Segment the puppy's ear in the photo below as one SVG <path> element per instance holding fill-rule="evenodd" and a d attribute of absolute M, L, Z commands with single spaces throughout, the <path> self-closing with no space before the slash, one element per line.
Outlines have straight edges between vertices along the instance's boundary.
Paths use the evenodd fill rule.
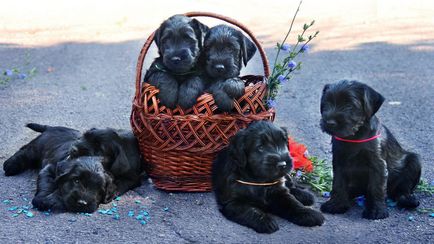
<path fill-rule="evenodd" d="M 256 51 L 256 47 L 254 43 L 240 32 L 239 33 L 240 39 L 239 37 L 241 50 L 241 55 L 243 62 L 244 66 L 246 66 L 248 62 L 254 55 Z"/>
<path fill-rule="evenodd" d="M 124 148 L 120 145 L 117 142 L 114 146 L 113 151 L 113 161 L 110 170 L 112 172 L 116 172 L 116 175 L 120 175 L 129 171 L 130 170 L 130 166 L 129 161 Z"/>
<path fill-rule="evenodd" d="M 332 84 L 326 84 L 326 86 L 325 84 L 323 88 L 322 95 L 323 95 L 328 91 L 326 90 L 330 90 L 329 89 L 331 85 Z"/>
<path fill-rule="evenodd" d="M 287 128 L 285 127 L 280 127 L 282 131 L 284 136 L 286 139 L 287 140 L 288 139 L 288 135 Z"/>
<path fill-rule="evenodd" d="M 165 23 L 161 24 L 159 28 L 154 32 L 154 37 L 153 39 L 158 49 L 160 49 L 160 43 L 161 37 L 165 28 L 165 24 L 163 24 Z"/>
<path fill-rule="evenodd" d="M 236 163 L 240 168 L 244 168 L 246 166 L 247 160 L 246 150 L 244 141 L 245 137 L 245 129 L 242 129 L 234 136 L 231 139 L 228 150 L 230 156 Z"/>
<path fill-rule="evenodd" d="M 367 117 L 367 118 L 371 118 L 379 109 L 383 103 L 385 99 L 383 96 L 372 88 L 367 85 L 363 85 L 363 105 L 365 113 Z"/>
<path fill-rule="evenodd" d="M 205 36 L 209 29 L 209 27 L 200 22 L 196 19 L 192 19 L 191 24 L 192 27 L 195 33 L 198 43 L 199 48 L 201 48 L 203 47 L 203 43 Z"/>
<path fill-rule="evenodd" d="M 323 107 L 324 105 L 323 101 L 325 93 L 330 89 L 331 85 L 332 84 L 327 84 L 325 85 L 324 86 L 322 92 L 321 99 L 320 108 L 320 112 L 322 115 L 323 111 Z"/>
<path fill-rule="evenodd" d="M 55 182 L 60 182 L 67 178 L 67 176 L 71 171 L 74 167 L 75 164 L 71 161 L 66 159 L 57 163 L 56 170 L 56 174 Z"/>
<path fill-rule="evenodd" d="M 105 181 L 105 186 L 103 190 L 104 194 L 102 201 L 104 204 L 111 202 L 115 196 L 117 191 L 117 188 L 114 182 L 113 178 L 111 174 L 107 172 L 104 173 Z"/>

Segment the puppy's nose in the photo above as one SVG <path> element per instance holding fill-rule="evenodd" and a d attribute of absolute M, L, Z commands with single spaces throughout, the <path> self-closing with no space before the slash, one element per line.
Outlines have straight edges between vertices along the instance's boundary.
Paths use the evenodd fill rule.
<path fill-rule="evenodd" d="M 220 73 L 224 71 L 225 70 L 225 66 L 222 64 L 218 64 L 214 66 L 214 69 L 218 72 Z"/>
<path fill-rule="evenodd" d="M 177 62 L 181 61 L 181 57 L 179 56 L 173 56 L 172 58 L 171 56 L 171 61 Z"/>
<path fill-rule="evenodd" d="M 327 126 L 329 127 L 333 127 L 337 126 L 337 124 L 336 120 L 332 119 L 327 120 L 325 121 Z"/>
<path fill-rule="evenodd" d="M 281 161 L 277 163 L 277 167 L 280 168 L 285 168 L 287 164 L 286 161 Z"/>
<path fill-rule="evenodd" d="M 87 204 L 87 202 L 86 201 L 81 199 L 82 200 L 79 200 L 77 201 L 78 205 L 82 206 L 86 206 Z"/>

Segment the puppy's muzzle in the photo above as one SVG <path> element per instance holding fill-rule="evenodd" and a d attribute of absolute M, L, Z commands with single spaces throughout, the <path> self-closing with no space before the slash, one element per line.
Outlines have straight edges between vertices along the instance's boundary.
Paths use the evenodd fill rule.
<path fill-rule="evenodd" d="M 218 65 L 214 65 L 213 69 L 214 67 L 214 69 L 217 73 L 221 73 L 225 72 L 225 66 L 222 64 L 216 64 Z"/>

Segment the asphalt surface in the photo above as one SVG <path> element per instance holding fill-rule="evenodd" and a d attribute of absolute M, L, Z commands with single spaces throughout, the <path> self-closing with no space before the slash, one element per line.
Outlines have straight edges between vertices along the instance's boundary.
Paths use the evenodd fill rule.
<path fill-rule="evenodd" d="M 281 230 L 270 235 L 256 233 L 249 229 L 226 220 L 218 211 L 212 193 L 170 193 L 157 190 L 147 182 L 115 201 L 120 220 L 115 220 L 112 215 L 96 213 L 90 216 L 66 213 L 46 215 L 32 210 L 34 217 L 27 217 L 23 214 L 14 217 L 10 208 L 28 206 L 35 190 L 36 173 L 29 171 L 17 176 L 7 177 L 0 173 L 0 243 L 26 243 L 30 242 L 47 243 L 104 243 L 117 242 L 140 243 L 433 243 L 434 219 L 426 213 L 403 211 L 391 208 L 389 219 L 371 221 L 361 218 L 362 208 L 356 205 L 345 215 L 325 215 L 326 221 L 323 226 L 312 228 L 300 227 L 281 219 L 277 220 Z M 14 79 L 0 86 L 0 162 L 4 161 L 23 145 L 37 135 L 23 125 L 33 122 L 67 126 L 83 130 L 94 127 L 130 128 L 129 119 L 134 88 L 135 64 L 144 38 L 131 40 L 113 43 L 99 43 L 65 42 L 45 46 L 29 47 L 7 43 L 0 43 L 0 70 L 18 68 L 22 73 L 36 67 L 37 72 L 34 76 L 23 79 Z M 343 79 L 355 79 L 368 83 L 385 96 L 386 100 L 378 114 L 383 123 L 387 125 L 406 149 L 420 153 L 423 163 L 423 179 L 434 180 L 433 157 L 434 133 L 434 39 L 426 41 L 416 41 L 406 44 L 394 44 L 387 42 L 371 42 L 357 45 L 350 49 L 327 49 L 324 45 L 303 57 L 304 67 L 294 78 L 284 85 L 277 101 L 277 124 L 288 127 L 289 133 L 298 140 L 308 146 L 310 154 L 330 161 L 330 138 L 321 132 L 319 125 L 319 99 L 323 84 Z M 418 193 L 421 203 L 420 208 L 434 208 L 433 196 Z M 127 214 L 132 209 L 136 215 L 142 210 L 146 210 L 150 217 L 145 224 Z M 249 70 L 260 71 L 261 63 L 256 59 L 249 65 Z M 267 53 L 272 61 L 275 54 L 273 48 L 267 48 Z M 326 200 L 318 195 L 316 207 Z M 112 203 L 99 208 L 104 209 L 113 208 Z"/>

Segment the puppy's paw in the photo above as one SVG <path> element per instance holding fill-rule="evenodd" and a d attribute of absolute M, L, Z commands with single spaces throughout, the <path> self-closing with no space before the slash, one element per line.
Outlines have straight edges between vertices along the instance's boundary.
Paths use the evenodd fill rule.
<path fill-rule="evenodd" d="M 176 107 L 177 103 L 177 94 L 176 96 L 172 95 L 165 95 L 165 94 L 160 92 L 160 93 L 161 94 L 157 95 L 160 101 L 160 103 L 168 108 L 173 109 Z"/>
<path fill-rule="evenodd" d="M 292 195 L 294 195 L 295 198 L 304 205 L 306 206 L 310 206 L 314 204 L 315 200 L 314 195 L 309 192 L 301 189 L 295 188 L 291 188 L 290 191 Z"/>
<path fill-rule="evenodd" d="M 33 207 L 37 208 L 40 211 L 46 211 L 52 208 L 52 205 L 44 198 L 40 197 L 36 197 L 32 199 L 32 203 Z"/>
<path fill-rule="evenodd" d="M 245 86 L 243 81 L 239 78 L 237 77 L 235 78 L 230 78 L 226 80 L 223 89 L 227 94 L 229 97 L 237 99 L 243 95 L 244 95 L 245 90 Z"/>
<path fill-rule="evenodd" d="M 410 195 L 408 196 L 400 196 L 397 201 L 397 204 L 398 208 L 413 209 L 419 206 L 420 203 L 414 195 Z"/>
<path fill-rule="evenodd" d="M 310 227 L 315 226 L 320 226 L 324 223 L 325 219 L 321 212 L 308 208 L 306 208 L 302 210 L 296 213 L 296 214 L 290 221 L 297 225 Z"/>
<path fill-rule="evenodd" d="M 256 232 L 261 233 L 273 233 L 280 229 L 277 223 L 273 218 L 268 215 L 264 215 L 260 220 L 254 223 L 251 224 L 253 224 L 252 227 Z"/>
<path fill-rule="evenodd" d="M 224 99 L 222 100 L 216 100 L 217 107 L 222 111 L 225 112 L 229 112 L 234 108 L 234 104 L 232 99 Z"/>
<path fill-rule="evenodd" d="M 386 207 L 376 207 L 372 208 L 366 208 L 363 212 L 362 214 L 363 218 L 375 220 L 376 219 L 383 219 L 388 217 L 389 215 L 388 211 Z"/>
<path fill-rule="evenodd" d="M 182 107 L 184 109 L 192 108 L 196 103 L 197 99 L 197 97 L 189 97 L 180 95 L 178 101 L 178 105 Z"/>
<path fill-rule="evenodd" d="M 18 175 L 17 174 L 21 173 L 21 171 L 23 171 L 20 164 L 18 162 L 9 159 L 4 162 L 3 167 L 6 176 Z"/>
<path fill-rule="evenodd" d="M 341 214 L 347 212 L 350 207 L 350 205 L 348 204 L 337 202 L 338 201 L 329 200 L 321 205 L 321 211 L 325 213 L 336 214 Z"/>

